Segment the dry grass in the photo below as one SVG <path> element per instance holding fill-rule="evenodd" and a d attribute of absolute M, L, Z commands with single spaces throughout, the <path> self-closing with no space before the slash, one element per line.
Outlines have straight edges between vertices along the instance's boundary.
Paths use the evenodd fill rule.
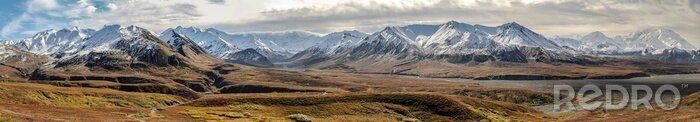
<path fill-rule="evenodd" d="M 464 88 L 479 87 L 479 84 L 469 83 L 464 83 L 450 82 L 431 80 L 424 80 L 385 75 L 373 74 L 356 74 L 336 72 L 330 72 L 313 70 L 302 72 L 285 71 L 265 69 L 242 68 L 235 71 L 231 71 L 225 75 L 225 86 L 236 85 L 261 85 L 280 88 L 291 89 L 298 89 L 292 91 L 310 91 L 341 92 L 440 92 L 449 93 L 455 90 Z"/>
<path fill-rule="evenodd" d="M 186 100 L 176 96 L 162 94 L 142 93 L 134 93 L 124 92 L 108 89 L 84 88 L 75 88 L 57 87 L 48 85 L 25 83 L 6 83 L 0 83 L 0 103 L 17 104 L 36 104 L 67 107 L 95 107 L 99 108 L 112 107 L 141 108 L 149 108 L 159 106 L 164 106 L 182 103 Z"/>
<path fill-rule="evenodd" d="M 38 71 L 30 80 L 32 82 L 48 84 L 60 86 L 75 87 L 111 88 L 117 90 L 132 92 L 136 92 L 159 93 L 176 95 L 190 99 L 195 99 L 199 97 L 199 94 L 182 84 L 176 82 L 171 79 L 194 79 L 204 77 L 202 74 L 195 73 L 191 70 L 181 69 L 177 67 L 160 67 L 162 68 L 150 69 L 154 71 L 133 70 L 115 71 L 109 71 L 91 70 L 83 68 L 69 69 L 62 70 L 60 69 L 55 69 Z M 207 80 L 199 80 L 194 82 L 204 82 Z"/>
<path fill-rule="evenodd" d="M 486 99 L 500 101 L 508 102 L 518 104 L 532 106 L 551 104 L 554 102 L 554 98 L 553 94 L 549 93 L 542 92 L 522 89 L 505 89 L 499 88 L 497 89 L 465 89 L 455 92 L 455 94 L 465 96 L 476 98 Z"/>
<path fill-rule="evenodd" d="M 409 78 L 405 78 L 400 76 L 394 75 L 372 74 L 355 74 L 349 73 L 329 72 L 312 70 L 304 72 L 304 73 L 320 77 L 321 80 L 327 82 L 336 82 L 339 84 L 346 84 L 338 87 L 352 92 L 373 92 L 377 93 L 388 92 L 427 92 L 450 93 L 460 89 L 471 88 L 477 88 L 482 87 L 478 84 L 474 83 L 469 83 L 451 82 L 435 80 L 429 80 Z"/>
<path fill-rule="evenodd" d="M 139 115 L 149 115 L 144 113 L 148 113 L 151 109 L 156 107 L 167 106 L 183 103 L 187 99 L 172 95 L 148 93 L 125 92 L 109 89 L 69 87 L 58 87 L 49 85 L 30 83 L 0 82 L 0 116 L 9 118 L 13 121 L 136 121 L 135 118 L 144 117 Z"/>
<path fill-rule="evenodd" d="M 681 102 L 681 105 L 686 106 L 700 106 L 700 92 L 696 92 L 696 93 L 691 94 L 685 97 L 684 96 Z"/>
<path fill-rule="evenodd" d="M 135 113 L 144 112 L 149 111 L 144 109 L 120 108 L 84 108 L 66 107 L 52 106 L 33 104 L 0 104 L 0 112 L 3 117 L 7 117 L 14 121 L 43 121 L 41 122 L 50 121 L 111 121 L 134 122 L 135 120 L 126 116 L 130 114 Z"/>
<path fill-rule="evenodd" d="M 10 118 L 4 117 L 3 118 L 2 114 L 0 114 L 0 122 L 14 122 L 18 120 L 14 120 Z"/>
<path fill-rule="evenodd" d="M 159 86 L 185 87 L 166 79 L 170 77 L 159 77 L 150 72 L 110 72 L 101 76 L 119 77 L 131 74 L 135 77 L 150 79 L 155 79 L 146 83 L 127 84 L 104 80 L 84 80 L 40 81 L 59 86 L 72 86 L 70 87 L 58 87 L 36 84 L 18 85 L 11 83 L 0 85 L 0 91 L 10 91 L 7 96 L 24 96 L 17 98 L 0 98 L 0 100 L 15 104 L 33 104 L 51 107 L 58 110 L 70 110 L 57 115 L 65 115 L 73 117 L 81 117 L 73 114 L 77 112 L 100 108 L 134 108 L 124 112 L 119 112 L 154 121 L 238 120 L 243 121 L 289 121 L 288 116 L 294 114 L 305 114 L 315 121 L 399 121 L 416 119 L 430 121 L 472 121 L 489 120 L 493 121 L 549 119 L 542 114 L 527 107 L 501 102 L 449 95 L 460 89 L 483 89 L 479 84 L 414 79 L 397 76 L 370 74 L 353 74 L 333 72 L 321 72 L 317 71 L 295 72 L 241 67 L 224 71 L 224 79 L 219 90 L 223 93 L 229 88 L 233 88 L 237 86 L 263 86 L 242 88 L 252 88 L 255 93 L 265 91 L 265 94 L 225 94 L 207 95 L 184 106 L 177 106 L 158 111 L 156 115 L 145 114 L 143 109 L 153 107 L 163 103 L 155 101 L 168 101 L 167 96 L 173 95 L 122 92 L 125 91 L 166 93 Z M 65 77 L 75 76 L 77 74 L 67 73 Z M 67 120 L 85 120 L 78 118 L 71 118 Z M 283 94 L 273 92 L 297 92 Z M 81 87 L 96 87 L 94 88 L 79 88 Z M 32 89 L 23 91 L 19 89 Z M 53 74 L 59 76 L 63 74 Z"/>
<path fill-rule="evenodd" d="M 695 93 L 690 95 L 683 97 L 681 102 L 679 106 L 675 109 L 671 110 L 663 110 L 657 106 L 653 106 L 653 109 L 646 109 L 642 107 L 638 110 L 632 110 L 624 109 L 626 110 L 608 111 L 601 111 L 603 110 L 578 112 L 572 114 L 559 117 L 559 121 L 568 121 L 572 122 L 585 121 L 599 122 L 620 121 L 662 121 L 685 122 L 689 122 L 700 121 L 700 107 L 698 101 L 700 98 L 700 93 Z"/>
<path fill-rule="evenodd" d="M 700 121 L 700 108 L 694 107 L 680 107 L 674 110 L 666 111 L 656 107 L 654 110 L 642 109 L 635 111 L 630 110 L 620 111 L 603 111 L 583 112 L 579 112 L 573 115 L 561 117 L 558 121 L 574 122 L 584 121 L 599 122 L 608 122 L 612 121 L 616 122 L 621 121 L 627 122 L 636 121 L 640 121 L 669 122 L 691 122 Z"/>
<path fill-rule="evenodd" d="M 317 120 L 352 120 L 348 118 L 360 119 L 369 115 L 375 115 L 374 118 L 384 120 L 398 121 L 405 118 L 414 118 L 431 121 L 468 121 L 491 120 L 493 121 L 547 119 L 540 113 L 527 107 L 515 105 L 503 102 L 495 102 L 470 98 L 423 93 L 410 93 L 402 94 L 392 93 L 390 94 L 332 94 L 320 96 L 312 94 L 259 94 L 237 95 L 222 95 L 208 96 L 192 102 L 180 107 L 179 113 L 191 116 L 197 119 L 228 119 L 226 118 L 209 114 L 205 115 L 194 112 L 181 112 L 190 110 L 203 111 L 238 112 L 248 112 L 254 115 L 262 115 L 258 117 L 268 117 L 280 119 L 290 114 L 305 114 Z"/>
<path fill-rule="evenodd" d="M 253 104 L 241 104 L 222 107 L 202 107 L 180 106 L 169 109 L 160 114 L 166 115 L 162 117 L 150 119 L 149 121 L 222 121 L 292 121 L 286 117 L 289 115 L 298 114 L 293 111 L 317 111 L 314 113 L 323 113 L 328 115 L 315 115 L 307 114 L 312 121 L 397 121 L 401 118 L 406 118 L 405 116 L 395 113 L 390 109 L 384 108 L 387 106 L 397 106 L 392 104 L 370 103 L 335 103 L 316 106 L 269 106 Z M 229 115 L 241 114 L 245 116 L 242 117 L 234 117 Z M 332 113 L 326 113 L 320 110 L 326 110 Z"/>
<path fill-rule="evenodd" d="M 236 84 L 248 84 L 258 82 L 263 82 L 281 84 L 301 86 L 308 86 L 331 87 L 335 87 L 345 85 L 341 83 L 331 82 L 322 81 L 319 77 L 303 73 L 297 72 L 266 69 L 242 68 L 241 70 L 231 72 L 225 76 L 226 80 L 229 85 Z"/>

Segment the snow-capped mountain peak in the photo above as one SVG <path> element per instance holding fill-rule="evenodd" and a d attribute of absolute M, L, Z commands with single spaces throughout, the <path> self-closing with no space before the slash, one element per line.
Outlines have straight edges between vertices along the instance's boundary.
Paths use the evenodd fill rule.
<path fill-rule="evenodd" d="M 209 53 L 216 57 L 224 59 L 232 54 L 241 50 L 250 48 L 258 50 L 258 52 L 268 57 L 272 60 L 281 60 L 288 57 L 292 53 L 305 49 L 313 45 L 319 37 L 315 34 L 303 31 L 295 32 L 254 33 L 233 34 L 218 30 L 213 28 L 201 29 L 194 27 L 184 27 L 180 26 L 173 29 L 176 32 L 189 38 Z M 160 37 L 167 37 L 167 35 L 163 35 Z"/>
<path fill-rule="evenodd" d="M 436 49 L 429 49 L 432 50 L 444 50 L 444 48 L 447 48 L 463 41 L 469 41 L 468 37 L 475 33 L 481 34 L 483 32 L 478 32 L 474 26 L 467 24 L 454 21 L 450 21 L 440 25 L 439 29 L 435 33 L 424 39 L 419 39 L 418 41 L 422 47 L 427 48 L 438 48 Z"/>
<path fill-rule="evenodd" d="M 310 48 L 317 48 L 328 53 L 329 53 L 335 50 L 344 46 L 351 46 L 355 45 L 365 37 L 367 36 L 367 34 L 355 30 L 351 31 L 346 31 L 336 32 L 330 33 L 322 37 L 321 38 L 319 43 Z"/>
<path fill-rule="evenodd" d="M 619 50 L 620 50 L 623 45 L 623 42 L 611 38 L 607 36 L 603 33 L 599 31 L 595 31 L 581 37 L 580 40 L 582 44 L 577 47 L 577 49 L 587 51 L 594 51 L 613 52 Z"/>
<path fill-rule="evenodd" d="M 76 27 L 69 28 L 65 28 L 60 30 L 51 29 L 39 32 L 30 38 L 23 40 L 16 46 L 22 49 L 33 53 L 42 54 L 53 54 L 65 51 L 78 45 L 83 42 L 85 38 L 87 38 L 95 32 L 95 30 L 89 29 L 80 29 Z"/>
<path fill-rule="evenodd" d="M 213 28 L 206 28 L 208 29 L 200 30 L 198 31 L 203 31 L 219 35 L 228 35 L 229 33 Z M 190 28 L 192 28 L 191 26 Z"/>
<path fill-rule="evenodd" d="M 91 37 L 86 39 L 83 45 L 83 47 L 89 48 L 93 47 L 97 47 L 94 49 L 109 49 L 109 46 L 115 43 L 121 39 L 128 38 L 130 38 L 138 36 L 142 34 L 147 34 L 156 35 L 151 32 L 143 28 L 132 25 L 125 27 L 121 25 L 117 24 L 113 24 L 115 25 L 106 25 L 101 29 L 100 30 L 95 32 Z M 82 49 L 77 49 L 80 50 Z"/>
<path fill-rule="evenodd" d="M 628 50 L 654 49 L 666 49 L 676 47 L 682 49 L 689 50 L 693 50 L 698 49 L 683 38 L 678 34 L 671 30 L 666 28 L 659 27 L 657 28 L 650 28 L 635 32 L 629 35 L 626 40 L 631 47 L 628 47 Z"/>
<path fill-rule="evenodd" d="M 411 42 L 415 41 L 411 37 L 407 36 L 404 32 L 400 27 L 393 26 L 391 27 L 386 27 L 380 34 L 381 38 L 386 38 L 382 40 L 389 41 L 394 40 L 403 40 L 399 42 Z M 399 38 L 397 39 L 390 39 L 392 38 Z M 397 41 L 393 41 L 395 42 Z"/>
<path fill-rule="evenodd" d="M 414 25 L 409 25 L 401 27 L 395 27 L 395 29 L 396 29 L 402 33 L 403 33 L 404 36 L 410 40 L 414 41 L 419 40 L 422 38 L 427 38 L 432 35 L 438 30 L 440 26 L 438 25 L 428 25 L 416 24 L 412 24 Z"/>
<path fill-rule="evenodd" d="M 172 47 L 170 48 L 176 49 L 185 44 L 190 43 L 186 41 L 190 39 L 176 32 L 172 29 L 167 29 L 167 30 L 163 32 L 159 38 L 167 43 Z"/>
<path fill-rule="evenodd" d="M 477 31 L 476 27 L 472 25 L 464 23 L 462 23 L 454 21 L 450 21 L 446 23 L 441 25 L 439 30 L 438 31 L 442 29 L 454 29 L 460 31 L 473 31 L 471 32 Z"/>
<path fill-rule="evenodd" d="M 541 35 L 536 33 L 529 29 L 515 22 L 512 22 L 501 25 L 497 27 L 497 34 L 493 36 L 493 40 L 504 45 L 515 46 L 540 47 L 548 49 L 558 49 L 560 48 L 557 44 Z"/>
<path fill-rule="evenodd" d="M 450 21 L 446 23 L 441 25 L 441 28 L 449 28 L 465 30 L 469 29 L 470 31 L 473 27 L 474 26 L 467 24 L 454 21 Z"/>
<path fill-rule="evenodd" d="M 503 29 L 508 29 L 523 30 L 527 29 L 527 28 L 515 22 L 509 22 L 511 23 L 506 23 L 499 26 L 498 27 L 498 28 Z"/>
<path fill-rule="evenodd" d="M 633 52 L 637 52 L 662 51 L 666 49 L 676 48 L 686 50 L 695 50 L 697 48 L 688 42 L 678 34 L 671 30 L 666 28 L 656 27 L 658 28 L 651 28 L 640 30 L 625 36 L 616 36 L 613 38 L 607 36 L 603 33 L 599 31 L 592 32 L 579 38 L 568 38 L 565 36 L 556 36 L 553 38 L 558 44 L 570 47 L 582 51 L 597 53 L 604 53 L 609 54 Z"/>
<path fill-rule="evenodd" d="M 177 34 L 190 39 L 191 40 L 210 54 L 214 56 L 219 58 L 223 58 L 228 56 L 239 50 L 237 47 L 232 44 L 227 40 L 225 40 L 226 36 L 219 33 L 218 34 L 218 30 L 213 29 L 209 29 L 205 30 L 193 27 L 186 27 L 179 26 L 174 29 L 170 28 L 165 30 L 160 36 L 160 39 L 164 41 L 172 41 L 174 34 Z"/>

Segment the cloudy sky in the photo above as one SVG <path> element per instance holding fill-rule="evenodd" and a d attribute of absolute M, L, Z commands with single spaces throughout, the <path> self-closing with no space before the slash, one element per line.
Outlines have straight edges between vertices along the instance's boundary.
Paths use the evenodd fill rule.
<path fill-rule="evenodd" d="M 695 45 L 700 45 L 700 0 L 375 0 L 219 0 L 30 0 L 26 1 L 16 0 L 2 0 L 0 4 L 0 33 L 0 39 L 19 39 L 28 37 L 39 31 L 53 28 L 57 29 L 75 26 L 98 29 L 107 24 L 137 25 L 156 32 L 179 25 L 206 28 L 212 27 L 232 33 L 243 32 L 305 30 L 320 33 L 347 30 L 358 30 L 369 33 L 378 31 L 382 27 L 422 23 L 427 24 L 438 24 L 453 20 L 473 24 L 489 25 L 493 26 L 509 22 L 517 22 L 547 36 L 573 34 L 584 34 L 594 31 L 601 31 L 610 36 L 623 35 L 642 29 L 656 27 L 665 27 L 676 31 Z"/>

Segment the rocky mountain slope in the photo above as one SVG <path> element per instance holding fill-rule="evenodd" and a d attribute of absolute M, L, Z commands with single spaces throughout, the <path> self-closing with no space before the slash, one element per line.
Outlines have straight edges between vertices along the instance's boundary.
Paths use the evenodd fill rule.
<path fill-rule="evenodd" d="M 564 63 L 587 64 L 596 62 L 588 57 L 576 54 L 573 50 L 562 47 L 550 40 L 516 23 L 509 23 L 494 27 L 461 23 L 455 21 L 451 21 L 444 24 L 436 25 L 412 25 L 400 27 L 388 27 L 379 32 L 372 34 L 357 42 L 338 44 L 344 46 L 337 46 L 330 51 L 323 53 L 322 49 L 313 48 L 296 55 L 296 62 L 305 61 L 302 65 L 313 67 L 323 67 L 341 65 L 371 66 L 384 65 L 384 71 L 393 71 L 397 67 L 423 61 L 442 61 L 459 64 L 469 63 L 500 62 L 512 62 L 523 63 L 534 62 L 555 63 L 560 62 Z M 321 57 L 313 57 L 322 54 L 328 55 Z"/>
<path fill-rule="evenodd" d="M 188 28 L 178 27 L 174 29 L 168 29 L 164 31 L 160 35 L 160 39 L 165 40 L 171 40 L 175 36 L 179 37 L 181 36 L 187 38 L 191 40 L 197 45 L 204 49 L 208 53 L 218 58 L 222 58 L 227 56 L 240 50 L 239 48 L 227 41 L 217 36 L 217 33 L 207 31 L 195 28 Z"/>
<path fill-rule="evenodd" d="M 33 53 L 22 50 L 18 48 L 13 45 L 0 44 L 0 80 L 24 80 L 28 79 L 30 74 L 37 68 L 41 66 L 42 64 L 47 62 L 49 58 L 48 56 L 37 55 Z"/>
<path fill-rule="evenodd" d="M 266 57 L 261 54 L 256 50 L 250 48 L 242 51 L 239 51 L 226 58 L 227 61 L 230 62 L 234 63 L 247 65 L 261 67 L 271 67 L 275 65 Z"/>
<path fill-rule="evenodd" d="M 194 91 L 206 92 L 218 79 L 215 73 L 209 70 L 213 65 L 220 64 L 220 60 L 204 52 L 202 48 L 196 45 L 190 40 L 181 36 L 173 35 L 169 41 L 161 40 L 148 30 L 134 26 L 108 25 L 97 31 L 82 43 L 83 47 L 71 54 L 67 54 L 43 66 L 32 73 L 30 80 L 39 81 L 59 81 L 76 82 L 105 81 L 115 83 L 106 87 L 127 91 L 154 92 L 178 95 L 187 98 L 195 98 L 199 95 Z"/>

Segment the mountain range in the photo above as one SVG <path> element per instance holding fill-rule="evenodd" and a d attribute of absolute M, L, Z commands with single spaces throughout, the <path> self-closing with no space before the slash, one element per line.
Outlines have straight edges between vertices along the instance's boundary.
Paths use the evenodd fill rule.
<path fill-rule="evenodd" d="M 613 56 L 632 56 L 676 63 L 691 63 L 697 60 L 697 48 L 671 30 L 663 28 L 645 29 L 625 36 L 609 37 L 598 31 L 582 36 L 556 36 L 548 38 L 514 22 L 492 27 L 477 24 L 473 25 L 454 21 L 441 24 L 435 25 L 416 24 L 412 25 L 387 27 L 378 32 L 368 34 L 357 31 L 347 31 L 335 32 L 324 35 L 303 31 L 274 32 L 264 33 L 229 33 L 212 28 L 202 29 L 194 27 L 181 27 L 169 28 L 158 34 L 136 26 L 106 25 L 101 30 L 72 28 L 57 30 L 52 29 L 40 32 L 30 38 L 19 40 L 3 41 L 4 45 L 11 45 L 15 48 L 38 55 L 47 55 L 54 58 L 51 62 L 56 64 L 66 60 L 78 60 L 70 58 L 82 57 L 86 60 L 104 53 L 124 55 L 135 60 L 158 60 L 159 65 L 166 65 L 168 56 L 161 59 L 149 59 L 156 47 L 167 46 L 171 50 L 195 61 L 203 57 L 212 57 L 218 60 L 261 67 L 273 67 L 277 66 L 307 68 L 320 68 L 332 66 L 363 67 L 372 66 L 373 68 L 382 67 L 382 71 L 395 71 L 397 66 L 407 65 L 424 61 L 437 61 L 458 64 L 476 64 L 492 62 L 533 63 L 555 63 L 594 64 L 601 63 L 600 55 Z M 138 37 L 145 33 L 155 36 L 149 41 L 139 41 Z M 142 47 L 142 50 L 133 50 L 133 47 Z M 125 38 L 133 42 L 124 42 Z"/>
<path fill-rule="evenodd" d="M 664 28 L 649 28 L 623 36 L 609 37 L 599 31 L 593 32 L 583 36 L 569 36 L 571 37 L 556 36 L 552 39 L 560 45 L 570 47 L 582 51 L 595 54 L 611 54 L 628 52 L 653 51 L 662 51 L 666 49 L 676 48 L 686 50 L 697 50 L 697 48 L 672 30 Z"/>
<path fill-rule="evenodd" d="M 166 29 L 161 35 L 166 37 L 171 34 L 171 32 L 183 35 L 193 40 L 211 54 L 219 58 L 229 60 L 236 60 L 234 59 L 229 59 L 233 53 L 250 48 L 255 50 L 273 61 L 283 60 L 296 53 L 316 44 L 320 38 L 319 34 L 303 31 L 278 32 L 270 33 L 255 33 L 233 34 L 227 33 L 213 28 L 203 29 L 192 27 L 186 27 L 188 28 L 177 26 L 179 27 Z"/>
<path fill-rule="evenodd" d="M 670 74 L 700 73 L 700 51 L 673 31 L 661 28 L 647 29 L 626 36 L 608 37 L 600 32 L 579 36 L 557 36 L 549 38 L 514 22 L 495 26 L 475 25 L 451 21 L 446 23 L 434 25 L 419 24 L 387 27 L 375 33 L 365 33 L 357 31 L 341 31 L 323 35 L 302 31 L 263 33 L 228 33 L 211 28 L 180 27 L 170 28 L 158 33 L 136 26 L 106 25 L 99 29 L 72 28 L 42 31 L 27 39 L 2 41 L 0 45 L 0 97 L 1 121 L 8 117 L 31 121 L 79 120 L 84 121 L 204 121 L 212 120 L 255 121 L 261 120 L 278 121 L 323 121 L 346 120 L 414 121 L 504 121 L 521 119 L 525 121 L 562 120 L 560 116 L 551 116 L 531 107 L 551 104 L 552 96 L 545 89 L 557 81 L 540 84 L 509 82 L 485 83 L 472 80 L 540 80 L 581 79 L 622 79 Z M 434 78 L 455 78 L 472 79 L 468 82 L 442 81 Z M 569 85 L 585 85 L 585 82 L 610 80 L 581 80 Z M 692 99 L 694 94 L 687 95 Z"/>

